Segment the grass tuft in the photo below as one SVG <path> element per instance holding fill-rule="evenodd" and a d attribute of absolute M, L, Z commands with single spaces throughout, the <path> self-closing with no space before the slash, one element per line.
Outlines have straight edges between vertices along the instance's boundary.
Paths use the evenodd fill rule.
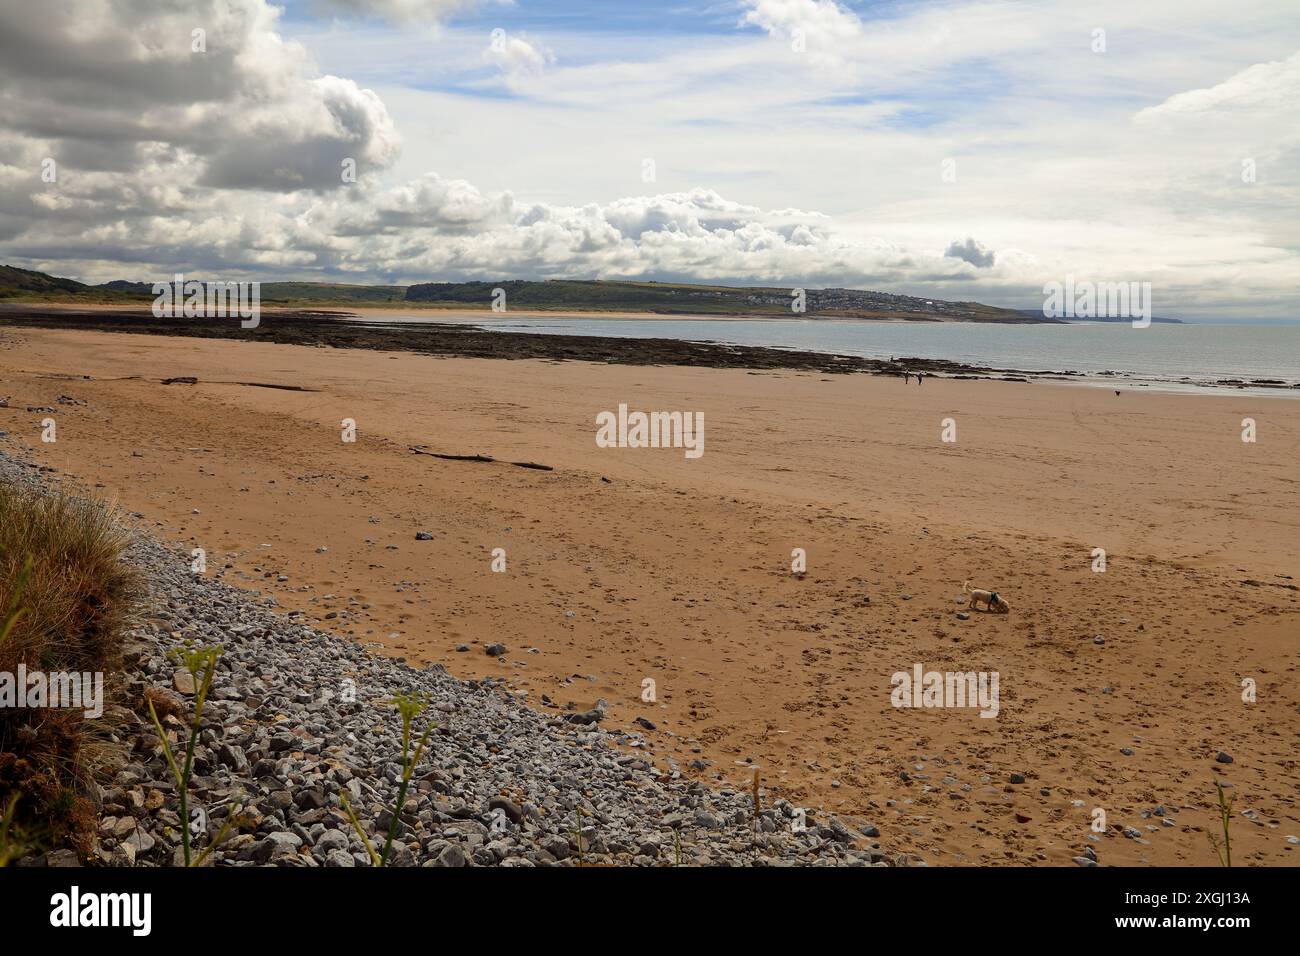
<path fill-rule="evenodd" d="M 123 634 L 131 620 L 140 590 L 139 576 L 121 560 L 130 537 L 112 508 L 94 500 L 12 484 L 0 484 L 0 673 L 16 675 L 21 664 L 30 672 L 100 672 L 107 676 L 119 670 Z M 0 805 L 6 808 L 6 832 L 40 833 L 51 846 L 70 845 L 83 854 L 88 850 L 96 822 L 90 777 L 96 731 L 79 709 L 0 707 Z"/>

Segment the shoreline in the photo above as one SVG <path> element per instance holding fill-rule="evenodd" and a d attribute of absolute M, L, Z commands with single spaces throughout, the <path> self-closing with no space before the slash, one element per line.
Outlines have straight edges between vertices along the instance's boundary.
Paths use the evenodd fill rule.
<path fill-rule="evenodd" d="M 61 310 L 20 308 L 0 311 L 0 327 L 29 328 L 153 335 L 440 355 L 450 357 L 508 360 L 530 359 L 582 361 L 622 365 L 660 365 L 730 369 L 807 371 L 835 374 L 862 372 L 878 375 L 902 376 L 904 370 L 960 377 L 994 378 L 1021 373 L 987 369 L 944 360 L 910 359 L 891 362 L 855 356 L 768 347 L 730 345 L 674 339 L 555 335 L 491 330 L 484 326 L 460 323 L 382 323 L 356 320 L 354 313 L 306 310 L 264 311 L 258 328 L 245 330 L 234 319 L 158 318 L 143 310 Z"/>
<path fill-rule="evenodd" d="M 358 315 L 421 316 L 433 321 L 442 321 L 441 315 L 473 316 L 502 314 L 485 305 L 476 306 L 462 302 L 428 302 L 399 300 L 395 302 L 294 299 L 290 300 L 267 298 L 262 301 L 263 311 L 308 312 L 337 312 Z M 639 311 L 627 308 L 511 307 L 508 314 L 530 317 L 588 318 L 678 321 L 696 319 L 711 321 L 785 321 L 795 314 L 780 310 L 721 312 L 701 312 L 682 310 Z M 809 321 L 828 322 L 864 322 L 874 324 L 1035 325 L 1065 325 L 1069 320 L 1052 318 L 956 318 L 930 313 L 894 312 L 886 314 L 845 314 L 841 311 L 822 311 L 798 314 Z M 146 297 L 116 301 L 94 300 L 61 300 L 15 296 L 0 299 L 0 310 L 10 307 L 79 310 L 141 310 L 151 307 L 152 299 Z"/>
<path fill-rule="evenodd" d="M 558 334 L 493 328 L 493 323 L 383 321 L 395 310 L 265 309 L 257 329 L 243 330 L 235 319 L 160 318 L 139 307 L 0 304 L 0 327 L 59 329 L 238 340 L 507 360 L 544 359 L 619 364 L 804 371 L 832 374 L 862 373 L 897 377 L 918 372 L 939 378 L 1061 384 L 1097 388 L 1121 387 L 1168 394 L 1238 395 L 1269 398 L 1300 398 L 1300 383 L 1236 379 L 1169 380 L 1148 378 L 1117 370 L 1097 372 L 992 367 L 948 360 L 903 356 L 890 360 L 773 346 L 755 346 L 672 338 Z M 521 311 L 513 314 L 527 318 L 696 320 L 725 322 L 742 320 L 728 317 L 641 316 L 633 313 L 552 313 Z M 808 320 L 846 322 L 875 321 L 837 318 Z"/>

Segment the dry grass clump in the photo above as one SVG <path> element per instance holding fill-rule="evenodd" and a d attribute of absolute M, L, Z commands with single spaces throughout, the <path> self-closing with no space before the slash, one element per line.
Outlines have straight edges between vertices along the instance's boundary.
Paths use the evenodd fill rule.
<path fill-rule="evenodd" d="M 120 667 L 122 639 L 139 594 L 140 578 L 122 559 L 129 537 L 112 508 L 97 501 L 0 482 L 0 673 L 17 676 L 20 663 L 30 672 L 103 672 L 106 682 Z M 36 836 L 49 847 L 70 843 L 84 852 L 95 824 L 95 811 L 89 799 L 87 744 L 97 736 L 81 709 L 0 707 L 0 806 L 7 808 L 16 795 L 10 824 Z"/>
<path fill-rule="evenodd" d="M 185 705 L 175 696 L 162 688 L 150 686 L 145 688 L 140 696 L 132 700 L 131 707 L 140 717 L 147 717 L 150 713 L 151 708 L 160 720 L 169 717 L 174 717 L 183 720 L 186 714 Z"/>

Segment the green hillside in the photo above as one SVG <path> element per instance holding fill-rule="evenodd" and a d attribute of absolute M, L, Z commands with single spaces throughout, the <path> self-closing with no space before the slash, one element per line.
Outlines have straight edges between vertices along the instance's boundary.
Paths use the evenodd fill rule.
<path fill-rule="evenodd" d="M 262 305 L 302 308 L 343 309 L 366 307 L 490 310 L 496 288 L 504 289 L 508 309 L 607 312 L 642 312 L 666 315 L 713 315 L 888 319 L 939 321 L 1028 323 L 1043 320 L 1030 314 L 971 302 L 955 302 L 889 293 L 846 289 L 806 289 L 803 314 L 792 309 L 794 299 L 791 288 L 722 286 L 644 281 L 563 280 L 506 280 L 417 284 L 409 286 L 290 281 L 262 281 L 260 291 Z M 151 303 L 153 283 L 119 280 L 93 285 L 9 266 L 0 266 L 0 300 L 101 304 Z"/>
<path fill-rule="evenodd" d="M 29 301 L 75 301 L 98 302 L 130 301 L 133 297 L 115 290 L 92 287 L 70 279 L 54 277 L 46 274 L 0 264 L 0 299 L 19 299 Z"/>

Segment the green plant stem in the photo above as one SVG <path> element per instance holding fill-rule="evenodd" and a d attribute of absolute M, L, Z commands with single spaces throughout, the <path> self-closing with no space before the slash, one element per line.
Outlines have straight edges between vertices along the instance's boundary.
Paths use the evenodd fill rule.
<path fill-rule="evenodd" d="M 406 793 L 409 785 L 409 779 L 404 772 L 403 780 L 400 785 L 396 803 L 388 831 L 387 837 L 382 855 L 383 864 L 387 866 L 399 822 L 399 814 L 404 805 Z"/>
<path fill-rule="evenodd" d="M 411 762 L 409 750 L 411 718 L 410 714 L 403 712 L 403 745 L 402 749 L 403 763 L 402 777 L 396 803 L 393 809 L 387 836 L 381 858 L 385 867 L 389 860 L 399 821 L 400 812 L 404 805 L 406 791 L 409 783 L 411 768 Z"/>
<path fill-rule="evenodd" d="M 33 559 L 29 557 L 18 574 L 4 621 L 0 628 L 0 644 L 4 643 L 26 610 L 20 603 L 21 597 L 33 569 Z"/>
<path fill-rule="evenodd" d="M 231 830 L 235 828 L 237 817 L 241 807 L 237 804 L 231 807 L 220 829 L 212 841 L 205 847 L 191 865 L 197 867 L 201 866 L 207 858 L 229 835 Z"/>
<path fill-rule="evenodd" d="M 11 837 L 11 830 L 17 804 L 21 794 L 14 793 L 8 803 L 0 819 L 0 867 L 5 867 L 13 859 L 17 858 L 24 851 L 20 840 Z"/>
<path fill-rule="evenodd" d="M 422 737 L 413 754 L 408 756 L 410 723 L 408 719 L 404 724 L 403 745 L 403 753 L 404 759 L 403 774 L 382 857 L 383 865 L 387 865 L 399 822 L 399 815 L 405 803 L 405 799 L 414 770 L 426 747 L 428 739 L 435 725 L 431 722 Z"/>
<path fill-rule="evenodd" d="M 1235 801 L 1235 793 L 1232 800 L 1225 801 L 1223 789 L 1221 784 L 1216 784 L 1217 788 L 1220 807 L 1221 821 L 1224 833 L 1224 848 L 1226 860 L 1226 867 L 1232 867 L 1230 833 L 1231 809 Z"/>
<path fill-rule="evenodd" d="M 581 820 L 581 808 L 575 808 L 575 835 L 577 847 L 578 859 L 578 867 L 583 867 L 584 861 Z"/>
<path fill-rule="evenodd" d="M 188 782 L 191 776 L 194 752 L 200 729 L 197 719 L 192 728 L 187 748 L 185 764 L 179 784 L 180 813 L 182 830 L 182 838 L 185 866 L 190 866 L 191 860 L 190 825 L 188 814 Z"/>
<path fill-rule="evenodd" d="M 340 790 L 340 801 L 355 831 L 361 839 L 374 866 L 378 867 L 384 865 L 376 853 L 370 840 L 361 825 L 344 791 Z"/>

